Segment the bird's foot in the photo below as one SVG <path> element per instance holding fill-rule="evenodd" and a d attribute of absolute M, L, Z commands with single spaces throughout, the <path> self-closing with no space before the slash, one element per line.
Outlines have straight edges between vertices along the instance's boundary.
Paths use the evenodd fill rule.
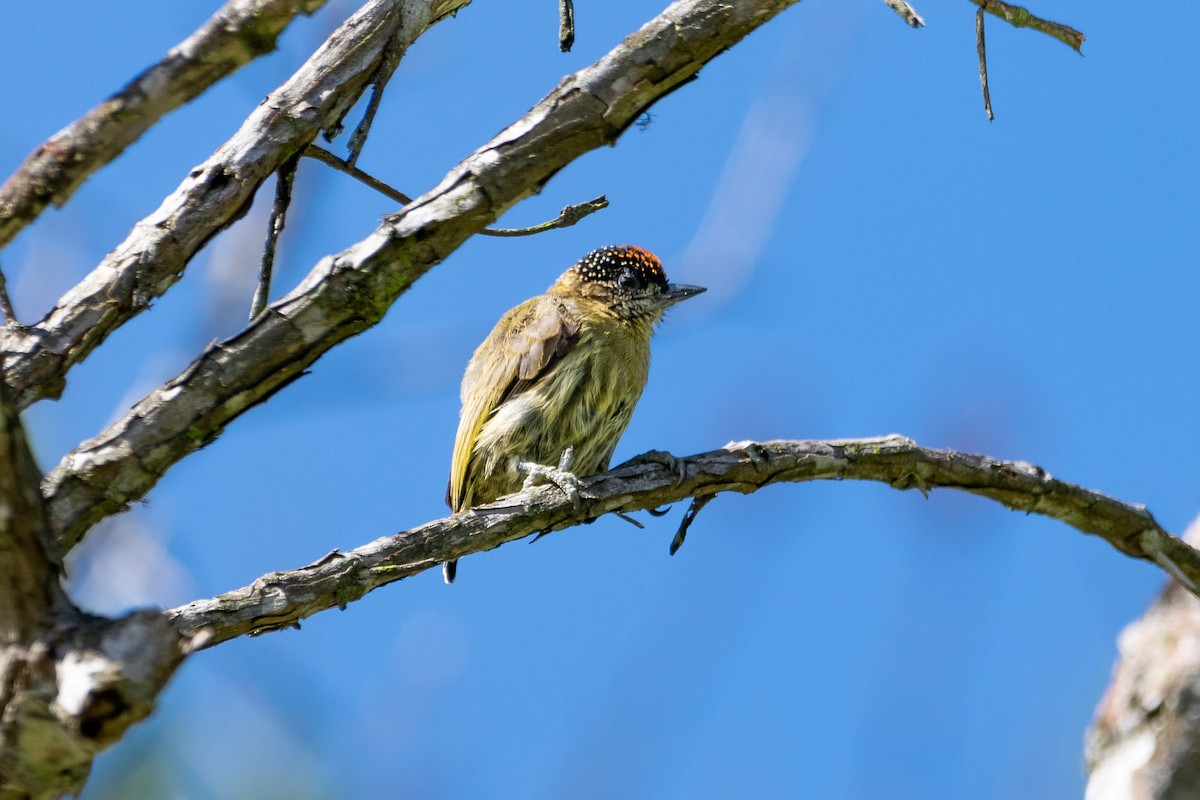
<path fill-rule="evenodd" d="M 557 467 L 520 460 L 516 461 L 516 468 L 527 475 L 521 489 L 526 490 L 541 484 L 552 484 L 561 490 L 571 501 L 576 511 L 580 509 L 582 504 L 580 479 L 568 469 L 573 455 L 573 447 L 569 447 L 562 453 Z"/>
<path fill-rule="evenodd" d="M 665 451 L 651 450 L 625 461 L 614 470 L 625 466 L 636 464 L 656 464 L 663 467 L 674 476 L 676 485 L 682 482 L 686 476 L 686 463 L 682 460 Z"/>

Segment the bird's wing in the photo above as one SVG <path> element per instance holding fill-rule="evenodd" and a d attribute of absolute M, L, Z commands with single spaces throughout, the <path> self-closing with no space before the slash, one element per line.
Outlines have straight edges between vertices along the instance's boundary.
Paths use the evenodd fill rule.
<path fill-rule="evenodd" d="M 579 321 L 560 298 L 543 295 L 520 304 L 506 314 L 476 351 L 465 372 L 461 388 L 462 410 L 454 447 L 446 503 L 456 511 L 461 510 L 465 495 L 468 467 L 479 433 L 487 419 L 506 401 L 526 390 L 556 365 L 578 340 Z"/>

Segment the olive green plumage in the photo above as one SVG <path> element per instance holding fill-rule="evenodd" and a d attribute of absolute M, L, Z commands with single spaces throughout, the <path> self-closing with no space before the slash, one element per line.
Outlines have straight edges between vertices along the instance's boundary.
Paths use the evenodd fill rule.
<path fill-rule="evenodd" d="M 636 246 L 616 246 L 594 250 L 565 272 L 544 294 L 526 301 L 506 313 L 475 352 L 466 369 L 461 388 L 462 409 L 452 459 L 446 502 L 456 513 L 520 490 L 526 477 L 517 462 L 555 465 L 568 447 L 573 448 L 569 470 L 580 478 L 606 470 L 616 444 L 625 430 L 648 378 L 651 333 L 667 307 L 705 290 L 699 287 L 669 284 L 657 257 Z M 454 579 L 455 561 L 443 565 L 447 583 Z"/>

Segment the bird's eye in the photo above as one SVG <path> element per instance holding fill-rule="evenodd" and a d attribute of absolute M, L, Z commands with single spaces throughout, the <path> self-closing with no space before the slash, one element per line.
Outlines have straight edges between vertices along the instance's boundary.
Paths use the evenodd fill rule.
<path fill-rule="evenodd" d="M 619 275 L 617 282 L 618 287 L 623 290 L 632 290 L 638 288 L 640 283 L 637 276 L 633 272 L 626 270 Z"/>

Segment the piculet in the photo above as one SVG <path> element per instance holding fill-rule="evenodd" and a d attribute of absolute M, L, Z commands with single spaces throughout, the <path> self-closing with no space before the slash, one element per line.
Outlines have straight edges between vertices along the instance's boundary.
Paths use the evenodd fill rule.
<path fill-rule="evenodd" d="M 605 471 L 648 380 L 651 335 L 666 308 L 705 291 L 702 287 L 669 283 L 659 259 L 641 247 L 625 245 L 594 249 L 559 277 L 545 294 L 527 300 L 505 314 L 469 360 L 461 386 L 462 409 L 454 446 L 446 501 L 455 514 L 517 491 L 529 480 L 537 477 L 560 484 Z M 442 565 L 447 584 L 455 579 L 456 561 Z"/>

